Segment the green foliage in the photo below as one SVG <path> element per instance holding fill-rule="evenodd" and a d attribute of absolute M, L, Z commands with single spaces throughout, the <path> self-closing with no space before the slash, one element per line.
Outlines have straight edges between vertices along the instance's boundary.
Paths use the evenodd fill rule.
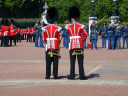
<path fill-rule="evenodd" d="M 59 18 L 58 22 L 61 23 L 62 23 L 66 20 L 68 20 L 67 12 L 68 8 L 69 8 L 74 5 L 78 6 L 80 9 L 81 15 L 79 21 L 82 22 L 84 22 L 83 21 L 87 23 L 90 16 L 92 12 L 91 0 L 0 0 L 0 13 L 1 11 L 0 17 L 9 18 L 13 17 L 14 18 L 39 18 L 39 17 L 44 10 L 43 11 L 44 2 L 47 2 L 49 7 L 54 7 L 58 8 L 59 12 Z M 95 0 L 95 12 L 94 10 L 95 16 L 97 16 L 99 20 L 105 18 L 103 19 L 107 19 L 111 16 L 112 16 L 114 8 L 113 1 L 114 0 Z M 127 13 L 128 7 L 128 0 L 117 0 L 117 2 L 116 9 L 118 14 L 121 18 L 123 21 L 127 22 L 128 20 L 128 11 Z"/>

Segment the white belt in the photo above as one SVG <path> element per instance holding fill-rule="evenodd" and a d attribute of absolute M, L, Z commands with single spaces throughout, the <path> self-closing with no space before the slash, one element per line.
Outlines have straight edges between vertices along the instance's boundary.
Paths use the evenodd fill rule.
<path fill-rule="evenodd" d="M 11 32 L 15 31 L 13 30 L 9 31 Z"/>
<path fill-rule="evenodd" d="M 82 38 L 79 36 L 71 36 L 70 39 L 78 38 Z"/>
<path fill-rule="evenodd" d="M 57 40 L 57 38 L 48 38 L 45 40 Z"/>

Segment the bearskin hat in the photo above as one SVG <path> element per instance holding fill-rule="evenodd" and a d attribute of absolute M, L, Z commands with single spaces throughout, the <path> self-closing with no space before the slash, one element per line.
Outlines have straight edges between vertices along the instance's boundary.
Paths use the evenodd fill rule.
<path fill-rule="evenodd" d="M 10 21 L 10 23 L 14 24 L 14 20 L 13 17 Z"/>
<path fill-rule="evenodd" d="M 3 25 L 5 21 L 5 19 L 2 19 L 2 23 L 1 21 L 2 25 Z"/>
<path fill-rule="evenodd" d="M 74 6 L 72 7 L 70 7 L 68 11 L 68 13 L 69 19 L 74 18 L 75 20 L 79 18 L 80 16 L 80 11 L 78 7 Z"/>
<path fill-rule="evenodd" d="M 9 20 L 7 19 L 5 19 L 4 24 L 5 26 L 9 26 Z"/>
<path fill-rule="evenodd" d="M 47 18 L 48 23 L 52 23 L 56 22 L 59 17 L 59 13 L 57 9 L 54 7 L 50 7 L 52 8 L 49 8 L 46 15 L 46 20 Z"/>

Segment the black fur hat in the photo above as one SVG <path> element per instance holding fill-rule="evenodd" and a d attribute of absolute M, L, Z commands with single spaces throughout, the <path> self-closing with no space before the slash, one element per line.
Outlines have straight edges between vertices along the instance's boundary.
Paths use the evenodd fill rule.
<path fill-rule="evenodd" d="M 75 20 L 79 18 L 80 16 L 80 11 L 78 7 L 74 6 L 72 7 L 70 7 L 68 11 L 68 13 L 69 19 L 74 18 Z"/>
<path fill-rule="evenodd" d="M 4 24 L 5 26 L 9 26 L 9 20 L 7 19 L 5 19 Z"/>
<path fill-rule="evenodd" d="M 5 21 L 5 19 L 2 19 L 2 23 L 1 21 L 2 25 L 3 25 Z"/>
<path fill-rule="evenodd" d="M 10 23 L 14 24 L 14 20 L 13 17 L 10 21 Z"/>
<path fill-rule="evenodd" d="M 46 15 L 46 20 L 47 18 L 48 23 L 52 23 L 56 22 L 59 17 L 59 13 L 57 9 L 54 7 L 50 7 L 52 8 L 49 8 Z"/>

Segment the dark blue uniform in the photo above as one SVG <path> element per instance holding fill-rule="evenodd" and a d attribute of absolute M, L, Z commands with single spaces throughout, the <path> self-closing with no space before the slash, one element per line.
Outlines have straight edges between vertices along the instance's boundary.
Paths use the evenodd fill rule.
<path fill-rule="evenodd" d="M 127 47 L 128 49 L 128 28 L 124 28 L 122 31 L 123 35 L 122 34 L 123 40 L 123 48 L 125 48 L 125 42 L 126 40 Z"/>
<path fill-rule="evenodd" d="M 115 34 L 114 33 L 115 28 L 114 25 L 111 24 L 107 25 L 107 36 L 108 36 L 108 51 L 110 49 L 110 44 L 112 44 L 112 48 L 114 50 L 114 41 L 115 41 Z M 110 43 L 111 42 L 111 43 Z"/>
<path fill-rule="evenodd" d="M 41 28 L 43 27 L 39 26 L 35 26 L 35 47 L 39 47 L 38 44 L 38 40 L 40 37 L 40 47 L 45 47 L 43 46 L 42 33 L 42 29 Z"/>
<path fill-rule="evenodd" d="M 121 39 L 123 27 L 121 24 L 119 24 L 115 26 L 115 45 L 117 49 L 121 49 Z"/>
<path fill-rule="evenodd" d="M 102 37 L 102 48 L 106 48 L 106 44 L 107 34 L 107 28 L 106 27 L 102 27 L 100 30 L 100 31 L 99 35 L 100 33 Z"/>
<path fill-rule="evenodd" d="M 70 41 L 68 32 L 67 31 L 65 28 L 65 26 L 63 26 L 62 29 L 64 31 L 62 35 L 64 37 L 63 42 L 63 46 L 67 48 L 69 48 L 69 41 Z"/>
<path fill-rule="evenodd" d="M 94 46 L 97 50 L 97 44 L 98 34 L 98 30 L 91 30 L 90 36 L 91 44 L 91 49 L 93 49 L 93 44 Z"/>

